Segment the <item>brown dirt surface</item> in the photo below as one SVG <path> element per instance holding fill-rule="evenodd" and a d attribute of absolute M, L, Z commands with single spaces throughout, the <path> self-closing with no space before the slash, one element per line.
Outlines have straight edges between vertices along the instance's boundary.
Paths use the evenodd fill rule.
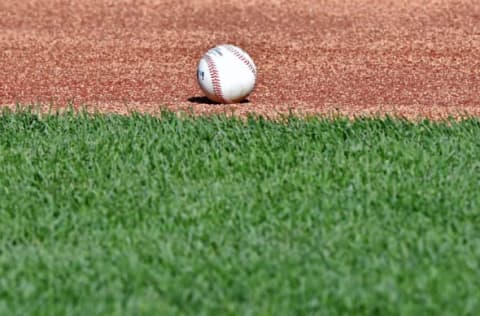
<path fill-rule="evenodd" d="M 480 115 L 480 1 L 476 0 L 264 0 L 224 1 L 216 0 L 86 0 L 78 1 L 56 0 L 1 0 L 0 5 L 0 104 L 10 106 L 15 103 L 52 105 L 57 108 L 72 102 L 77 107 L 84 105 L 101 111 L 124 113 L 131 111 L 156 112 L 163 106 L 176 110 L 185 110 L 201 113 L 243 114 L 252 112 L 269 116 L 292 112 L 300 114 L 327 113 L 351 115 L 382 114 L 388 113 L 408 117 L 443 118 L 450 115 Z M 196 67 L 199 59 L 209 48 L 222 43 L 230 43 L 242 47 L 254 58 L 259 74 L 256 88 L 248 103 L 232 105 L 215 105 L 205 103 L 196 81 Z"/>

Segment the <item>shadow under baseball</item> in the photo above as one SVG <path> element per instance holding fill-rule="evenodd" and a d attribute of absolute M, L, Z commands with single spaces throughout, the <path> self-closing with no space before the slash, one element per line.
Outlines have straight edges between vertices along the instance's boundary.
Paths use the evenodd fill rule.
<path fill-rule="evenodd" d="M 219 105 L 223 103 L 221 103 L 215 102 L 211 100 L 204 96 L 196 96 L 188 98 L 188 101 L 191 103 L 200 104 L 204 104 Z M 238 104 L 250 103 L 251 102 L 247 99 L 245 99 L 237 103 Z"/>

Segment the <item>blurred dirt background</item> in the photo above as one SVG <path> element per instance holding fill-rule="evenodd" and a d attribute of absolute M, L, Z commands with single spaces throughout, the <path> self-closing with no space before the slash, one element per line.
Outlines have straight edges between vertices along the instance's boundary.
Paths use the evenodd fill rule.
<path fill-rule="evenodd" d="M 154 113 L 164 106 L 171 109 L 207 113 L 243 114 L 253 112 L 273 117 L 283 113 L 309 114 L 313 113 L 359 115 L 388 113 L 413 118 L 424 117 L 433 118 L 480 114 L 480 1 L 476 0 L 355 0 L 246 0 L 242 1 L 186 0 L 88 0 L 78 1 L 56 0 L 1 0 L 0 5 L 0 105 L 9 106 L 17 103 L 64 107 L 70 102 L 76 107 L 86 106 L 91 110 L 122 113 L 137 111 Z M 205 103 L 195 77 L 198 59 L 210 48 L 220 43 L 230 43 L 242 47 L 253 57 L 259 72 L 257 86 L 248 103 L 225 106 Z"/>

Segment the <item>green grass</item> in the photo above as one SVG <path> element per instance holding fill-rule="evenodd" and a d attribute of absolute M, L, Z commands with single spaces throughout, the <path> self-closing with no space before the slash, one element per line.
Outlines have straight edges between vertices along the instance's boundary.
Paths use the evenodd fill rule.
<path fill-rule="evenodd" d="M 280 124 L 259 119 L 243 121 L 219 117 L 179 119 L 165 112 L 161 119 L 149 116 L 53 115 L 41 118 L 28 112 L 14 114 L 6 112 L 0 118 L 0 315 L 478 315 L 480 308 L 480 120 L 437 123 L 426 121 L 415 123 L 391 119 L 328 120 L 324 119 L 301 120 L 292 118 Z"/>

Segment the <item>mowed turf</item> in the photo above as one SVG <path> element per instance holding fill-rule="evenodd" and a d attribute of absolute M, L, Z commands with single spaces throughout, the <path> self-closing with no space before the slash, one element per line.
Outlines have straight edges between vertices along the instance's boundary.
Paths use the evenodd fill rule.
<path fill-rule="evenodd" d="M 41 118 L 29 112 L 13 114 L 6 112 L 0 117 L 0 315 L 477 315 L 480 306 L 480 120 L 437 123 L 426 121 L 414 123 L 391 119 L 317 119 L 303 120 L 290 118 L 280 123 L 251 118 L 245 121 L 222 117 L 179 119 L 167 112 L 160 117 L 137 115 L 129 117 L 110 115 L 52 115 Z"/>

